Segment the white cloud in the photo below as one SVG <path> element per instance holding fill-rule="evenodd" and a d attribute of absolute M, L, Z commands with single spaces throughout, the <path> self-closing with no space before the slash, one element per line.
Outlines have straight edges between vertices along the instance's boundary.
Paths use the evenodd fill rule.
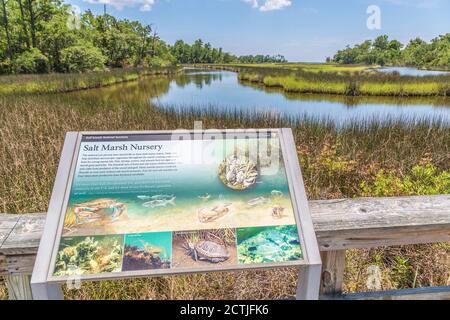
<path fill-rule="evenodd" d="M 83 1 L 94 4 L 105 4 L 110 5 L 117 9 L 117 10 L 121 10 L 125 7 L 132 7 L 139 6 L 140 11 L 150 11 L 155 3 L 156 0 L 83 0 Z"/>
<path fill-rule="evenodd" d="M 293 3 L 289 0 L 243 0 L 246 2 L 251 4 L 253 8 L 257 8 L 261 11 L 269 11 L 278 10 L 282 9 L 291 5 Z"/>
<path fill-rule="evenodd" d="M 257 8 L 259 7 L 258 0 L 244 0 L 245 2 L 250 3 L 253 8 Z"/>
<path fill-rule="evenodd" d="M 261 11 L 266 11 L 279 10 L 291 5 L 291 1 L 289 0 L 266 0 L 265 2 L 260 8 Z"/>

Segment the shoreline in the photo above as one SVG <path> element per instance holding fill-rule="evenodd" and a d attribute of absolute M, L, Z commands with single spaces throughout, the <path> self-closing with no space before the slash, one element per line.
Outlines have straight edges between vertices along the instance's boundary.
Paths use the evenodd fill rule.
<path fill-rule="evenodd" d="M 299 64 L 296 68 L 295 64 L 283 65 L 231 65 L 192 65 L 196 67 L 217 70 L 237 72 L 239 81 L 261 85 L 267 88 L 279 88 L 288 93 L 338 95 L 352 97 L 366 96 L 395 97 L 450 97 L 450 75 L 444 75 L 420 77 L 412 76 L 401 76 L 387 73 L 373 74 L 366 72 L 376 70 L 369 66 L 365 68 L 361 66 L 319 65 L 317 71 L 305 71 L 304 64 Z M 331 70 L 322 71 L 320 67 L 324 68 L 332 66 Z M 349 68 L 355 68 L 353 72 Z"/>
<path fill-rule="evenodd" d="M 4 78 L 0 77 L 0 97 L 15 94 L 48 94 L 67 93 L 100 88 L 128 82 L 135 81 L 148 76 L 167 76 L 176 74 L 182 71 L 182 68 L 178 67 L 172 67 L 153 69 L 116 69 L 108 71 L 80 73 L 70 73 L 38 74 L 5 76 Z"/>

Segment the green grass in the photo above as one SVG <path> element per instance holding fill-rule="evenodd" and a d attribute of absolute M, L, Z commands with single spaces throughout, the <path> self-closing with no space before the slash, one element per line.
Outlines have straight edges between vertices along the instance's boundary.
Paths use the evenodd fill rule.
<path fill-rule="evenodd" d="M 279 87 L 283 88 L 287 92 L 308 93 L 325 94 L 345 94 L 347 87 L 345 83 L 331 82 L 308 81 L 304 79 L 292 77 L 276 77 L 266 76 L 263 80 L 264 85 L 271 87 Z"/>
<path fill-rule="evenodd" d="M 293 71 L 302 71 L 316 73 L 322 72 L 341 73 L 352 73 L 359 72 L 371 69 L 377 68 L 379 66 L 352 65 L 343 65 L 328 63 L 330 64 L 314 63 L 263 63 L 259 64 L 241 64 L 209 65 L 213 67 L 228 68 L 241 68 L 264 69 L 273 69 Z M 197 65 L 200 66 L 205 66 L 203 65 Z"/>
<path fill-rule="evenodd" d="M 0 76 L 0 95 L 36 94 L 66 92 L 96 88 L 124 82 L 136 80 L 143 76 L 154 75 L 167 75 L 177 72 L 179 68 L 170 68 L 144 69 L 140 68 L 120 69 L 114 69 L 110 71 L 93 72 L 78 74 L 54 74 L 32 75 L 22 75 Z"/>
<path fill-rule="evenodd" d="M 348 66 L 342 67 L 338 65 L 326 64 L 266 64 L 256 65 L 233 64 L 229 65 L 209 65 L 205 67 L 228 70 L 238 72 L 240 81 L 258 83 L 270 87 L 278 87 L 288 92 L 320 94 L 334 94 L 352 96 L 397 96 L 401 97 L 436 96 L 446 97 L 450 96 L 450 75 L 431 76 L 419 77 L 373 72 L 368 66 Z"/>

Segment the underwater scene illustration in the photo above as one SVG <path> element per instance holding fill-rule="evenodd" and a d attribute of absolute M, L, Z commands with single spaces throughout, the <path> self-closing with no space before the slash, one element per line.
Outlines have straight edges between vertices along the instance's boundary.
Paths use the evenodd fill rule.
<path fill-rule="evenodd" d="M 181 232 L 173 232 L 173 268 L 215 267 L 223 265 L 231 265 L 237 263 L 236 243 L 236 229 L 222 229 L 218 230 L 208 230 Z"/>
<path fill-rule="evenodd" d="M 64 222 L 63 236 L 74 236 L 194 230 L 279 225 L 288 225 L 296 223 L 283 161 L 280 153 L 275 170 L 267 173 L 268 164 L 264 163 L 257 157 L 246 153 L 247 143 L 257 143 L 259 139 L 238 139 L 233 141 L 209 141 L 205 143 L 215 150 L 221 150 L 224 143 L 228 147 L 226 152 L 211 155 L 207 163 L 175 163 L 173 170 L 157 170 L 143 174 L 135 174 L 133 168 L 129 168 L 131 176 L 124 174 L 118 177 L 99 176 L 94 178 L 83 174 L 82 167 L 76 169 Z M 168 145 L 170 156 L 177 159 L 182 156 L 175 154 L 176 146 Z M 276 153 L 276 148 L 272 146 L 272 152 Z"/>
<path fill-rule="evenodd" d="M 56 259 L 54 273 L 55 276 L 64 276 L 101 273 L 110 272 L 120 272 L 122 264 L 123 244 L 123 235 L 109 235 L 107 236 L 99 236 L 77 237 L 62 238 L 60 244 Z"/>
<path fill-rule="evenodd" d="M 158 233 L 151 233 L 131 234 L 125 235 L 124 254 L 122 267 L 122 271 L 145 270 L 153 269 L 170 268 L 171 264 L 172 246 L 172 232 L 160 232 Z"/>
<path fill-rule="evenodd" d="M 262 263 L 283 262 L 303 259 L 302 251 L 296 225 L 290 225 L 286 226 L 266 227 L 237 228 L 237 243 L 238 259 L 239 263 L 247 264 L 252 263 Z"/>

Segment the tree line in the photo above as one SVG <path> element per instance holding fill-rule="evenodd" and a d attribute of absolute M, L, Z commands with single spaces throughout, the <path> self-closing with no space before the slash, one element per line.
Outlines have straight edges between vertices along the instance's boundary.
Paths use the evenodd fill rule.
<path fill-rule="evenodd" d="M 333 62 L 343 64 L 367 64 L 410 66 L 424 68 L 450 68 L 450 33 L 439 36 L 427 42 L 419 38 L 412 39 L 405 47 L 401 42 L 394 40 L 390 40 L 387 35 L 378 36 L 374 41 L 368 40 L 363 42 L 352 47 L 348 46 L 344 49 L 337 52 L 333 58 L 327 58 L 327 62 Z"/>
<path fill-rule="evenodd" d="M 210 43 L 205 43 L 200 39 L 195 41 L 192 45 L 190 45 L 181 40 L 176 41 L 174 45 L 170 47 L 170 51 L 178 63 L 256 63 L 279 63 L 286 62 L 286 59 L 281 55 L 252 55 L 236 56 L 227 52 L 223 52 L 221 48 L 213 48 Z"/>
<path fill-rule="evenodd" d="M 160 38 L 155 27 L 151 25 L 144 25 L 139 22 L 116 18 L 110 14 L 94 15 L 90 10 L 76 14 L 73 7 L 60 0 L 0 0 L 0 74 L 19 73 L 74 72 L 80 72 L 132 66 L 167 66 L 179 63 L 219 63 L 242 62 L 248 63 L 285 61 L 282 56 L 252 56 L 238 57 L 224 51 L 220 48 L 215 48 L 199 39 L 191 45 L 179 40 L 173 45 L 169 45 Z"/>

